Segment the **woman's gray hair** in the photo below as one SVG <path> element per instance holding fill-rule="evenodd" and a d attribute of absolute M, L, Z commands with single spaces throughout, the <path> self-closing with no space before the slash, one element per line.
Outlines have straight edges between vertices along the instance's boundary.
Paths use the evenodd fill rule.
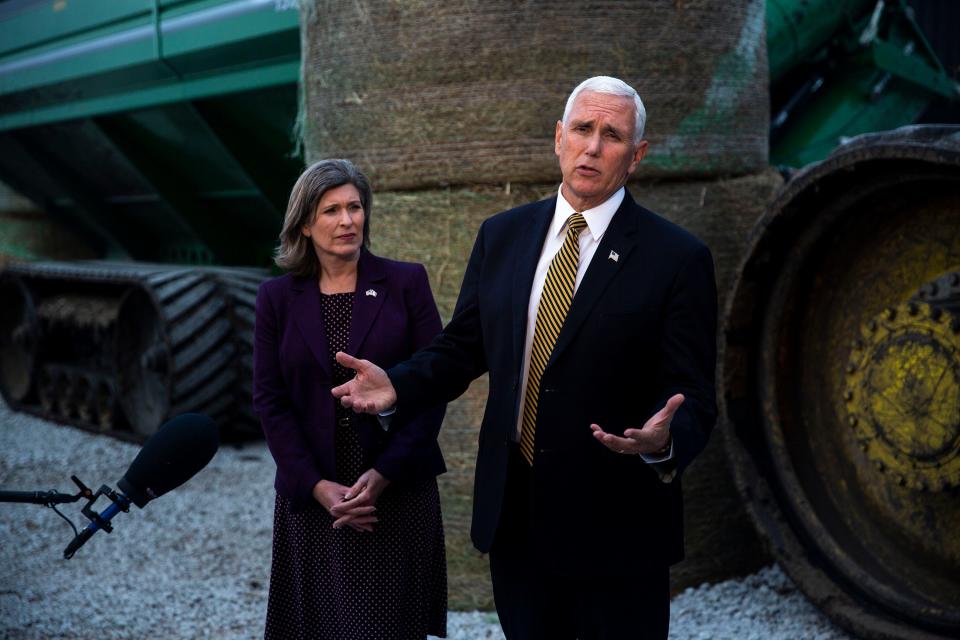
<path fill-rule="evenodd" d="M 275 252 L 274 261 L 277 266 L 299 276 L 319 277 L 319 263 L 311 240 L 302 233 L 303 228 L 314 221 L 318 205 L 326 191 L 349 183 L 357 188 L 364 211 L 363 246 L 369 247 L 370 224 L 372 208 L 372 192 L 367 177 L 348 159 L 329 159 L 316 162 L 305 170 L 297 180 L 291 192 L 279 238 L 281 243 Z"/>
<path fill-rule="evenodd" d="M 584 81 L 575 88 L 568 98 L 563 115 L 562 122 L 567 125 L 572 107 L 577 96 L 585 91 L 608 94 L 630 98 L 635 102 L 635 127 L 633 141 L 635 145 L 642 141 L 646 118 L 646 112 L 642 101 L 636 90 L 621 80 L 608 76 L 595 76 Z"/>

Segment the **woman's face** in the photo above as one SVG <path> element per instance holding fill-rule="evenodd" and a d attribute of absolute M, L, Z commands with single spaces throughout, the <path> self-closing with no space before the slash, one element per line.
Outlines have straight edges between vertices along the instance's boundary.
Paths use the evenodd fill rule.
<path fill-rule="evenodd" d="M 323 262 L 330 259 L 353 260 L 358 258 L 363 241 L 364 211 L 358 189 L 353 184 L 345 184 L 326 191 L 321 198 L 314 214 L 312 222 L 302 227 L 302 234 L 311 239 L 319 260 Z"/>

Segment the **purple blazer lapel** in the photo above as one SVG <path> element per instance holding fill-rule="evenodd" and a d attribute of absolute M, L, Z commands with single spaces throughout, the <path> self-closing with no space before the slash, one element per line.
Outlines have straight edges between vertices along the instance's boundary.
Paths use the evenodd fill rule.
<path fill-rule="evenodd" d="M 315 280 L 308 278 L 298 278 L 293 278 L 291 306 L 291 312 L 295 319 L 295 323 L 308 347 L 327 375 L 331 375 L 331 366 L 323 320 L 319 285 Z"/>
<path fill-rule="evenodd" d="M 388 294 L 386 284 L 387 273 L 383 261 L 363 248 L 358 264 L 357 282 L 353 305 L 348 350 L 351 355 L 357 356 L 364 340 L 368 334 Z"/>

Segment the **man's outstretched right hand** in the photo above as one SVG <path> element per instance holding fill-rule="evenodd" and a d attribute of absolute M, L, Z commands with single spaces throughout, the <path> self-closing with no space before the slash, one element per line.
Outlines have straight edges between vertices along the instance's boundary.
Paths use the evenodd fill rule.
<path fill-rule="evenodd" d="M 342 405 L 358 413 L 379 414 L 393 407 L 397 400 L 397 394 L 385 371 L 369 361 L 355 358 L 343 352 L 337 352 L 335 357 L 338 363 L 347 368 L 354 370 L 356 375 L 353 379 L 331 390 L 334 397 L 339 399 Z"/>

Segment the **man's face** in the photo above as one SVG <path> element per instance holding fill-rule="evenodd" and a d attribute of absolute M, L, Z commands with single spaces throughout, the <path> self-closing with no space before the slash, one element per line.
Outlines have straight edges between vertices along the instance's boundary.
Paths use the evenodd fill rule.
<path fill-rule="evenodd" d="M 602 203 L 621 187 L 646 154 L 647 141 L 634 144 L 635 109 L 633 100 L 628 97 L 585 91 L 578 95 L 574 102 L 566 124 L 558 120 L 555 137 L 555 149 L 563 176 L 562 193 L 577 212 L 589 209 Z"/>

